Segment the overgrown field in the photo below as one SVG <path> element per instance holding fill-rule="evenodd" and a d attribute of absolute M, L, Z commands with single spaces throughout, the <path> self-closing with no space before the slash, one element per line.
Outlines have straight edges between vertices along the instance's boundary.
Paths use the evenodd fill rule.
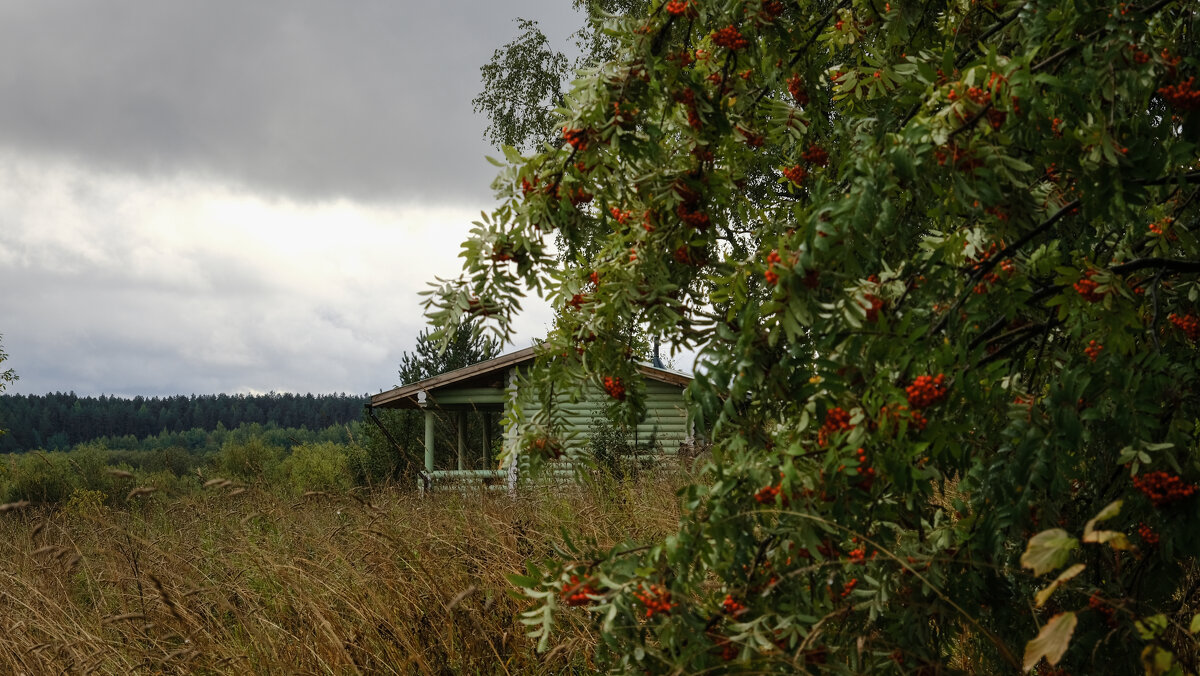
<path fill-rule="evenodd" d="M 0 514 L 0 673 L 382 673 L 587 673 L 597 639 L 583 616 L 563 614 L 559 648 L 539 656 L 516 618 L 525 605 L 510 598 L 507 574 L 524 572 L 526 560 L 549 556 L 565 535 L 606 544 L 629 538 L 650 541 L 678 528 L 679 510 L 675 490 L 682 477 L 661 477 L 632 484 L 607 483 L 532 492 L 523 495 L 439 493 L 426 498 L 397 488 L 312 493 L 300 496 L 223 483 L 171 498 L 159 493 L 133 496 L 116 508 L 81 490 L 59 507 L 11 508 Z"/>

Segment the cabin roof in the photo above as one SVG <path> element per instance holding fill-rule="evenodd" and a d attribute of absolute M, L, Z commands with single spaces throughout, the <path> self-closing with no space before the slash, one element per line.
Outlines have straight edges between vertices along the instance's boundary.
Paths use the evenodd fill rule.
<path fill-rule="evenodd" d="M 537 346 L 532 346 L 417 382 L 395 388 L 375 395 L 370 398 L 369 406 L 375 408 L 420 408 L 417 399 L 418 392 L 432 393 L 437 390 L 450 390 L 469 387 L 490 387 L 502 389 L 505 385 L 503 375 L 511 367 L 533 360 L 537 354 Z M 686 388 L 692 380 L 692 376 L 672 370 L 639 363 L 638 370 L 645 377 L 651 380 Z"/>

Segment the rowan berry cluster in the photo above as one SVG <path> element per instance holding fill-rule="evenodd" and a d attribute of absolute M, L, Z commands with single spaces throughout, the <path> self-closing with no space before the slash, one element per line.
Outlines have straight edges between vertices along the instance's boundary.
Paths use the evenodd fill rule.
<path fill-rule="evenodd" d="M 933 155 L 940 166 L 948 166 L 972 175 L 976 169 L 983 165 L 983 161 L 976 157 L 970 149 L 961 148 L 954 143 L 944 148 L 936 148 Z"/>
<path fill-rule="evenodd" d="M 851 578 L 844 586 L 840 594 L 843 599 L 847 597 L 853 592 L 856 587 L 858 583 L 858 578 Z"/>
<path fill-rule="evenodd" d="M 1160 535 L 1149 526 L 1143 522 L 1144 523 L 1139 523 L 1137 530 L 1138 534 L 1147 545 L 1154 546 L 1159 543 Z"/>
<path fill-rule="evenodd" d="M 1103 617 L 1106 624 L 1111 627 L 1115 627 L 1117 623 L 1115 617 L 1115 610 L 1099 596 L 1097 592 L 1093 592 L 1088 601 L 1088 607 L 1097 612 Z"/>
<path fill-rule="evenodd" d="M 622 225 L 626 225 L 633 212 L 627 211 L 623 211 L 615 206 L 610 208 L 610 213 L 617 222 Z"/>
<path fill-rule="evenodd" d="M 683 90 L 674 97 L 676 101 L 684 106 L 687 112 L 689 126 L 698 131 L 702 125 L 702 121 L 699 115 L 695 99 L 695 93 L 691 88 Z"/>
<path fill-rule="evenodd" d="M 1169 321 L 1179 329 L 1184 332 L 1190 341 L 1195 342 L 1200 341 L 1200 319 L 1191 314 L 1180 315 L 1173 313 L 1168 316 Z"/>
<path fill-rule="evenodd" d="M 1094 303 L 1103 299 L 1104 293 L 1097 293 L 1096 289 L 1101 285 L 1090 278 L 1096 274 L 1096 270 L 1088 270 L 1084 272 L 1084 277 L 1073 284 L 1074 289 L 1086 300 Z"/>
<path fill-rule="evenodd" d="M 1084 351 L 1088 358 L 1094 363 L 1105 346 L 1102 345 L 1095 340 L 1090 340 L 1088 344 L 1084 349 Z"/>
<path fill-rule="evenodd" d="M 1151 57 L 1148 53 L 1142 51 L 1137 44 L 1131 43 L 1127 46 L 1133 53 L 1133 61 L 1139 65 L 1144 65 L 1150 61 Z"/>
<path fill-rule="evenodd" d="M 946 397 L 947 389 L 944 383 L 944 374 L 939 373 L 935 376 L 923 375 L 919 376 L 905 389 L 909 406 L 914 409 L 923 409 L 941 401 Z"/>
<path fill-rule="evenodd" d="M 710 219 L 707 213 L 695 207 L 695 205 L 684 202 L 677 206 L 676 212 L 678 217 L 686 224 L 694 229 L 702 231 L 707 229 L 710 224 Z"/>
<path fill-rule="evenodd" d="M 610 397 L 623 401 L 626 396 L 626 389 L 621 377 L 607 376 L 603 380 L 604 388 Z"/>
<path fill-rule="evenodd" d="M 477 297 L 473 297 L 467 300 L 467 312 L 472 316 L 477 316 L 488 317 L 499 313 L 494 307 L 485 306 L 484 302 Z"/>
<path fill-rule="evenodd" d="M 501 243 L 497 243 L 493 248 L 493 252 L 491 256 L 492 261 L 503 262 L 514 260 L 513 252 L 509 243 L 505 242 Z"/>
<path fill-rule="evenodd" d="M 976 104 L 981 105 L 986 103 L 991 98 L 991 92 L 985 88 L 975 87 L 972 86 L 967 89 L 963 98 L 967 99 Z M 948 100 L 953 101 L 957 101 L 960 96 L 956 90 L 951 90 L 947 95 Z"/>
<path fill-rule="evenodd" d="M 774 505 L 778 496 L 781 494 L 781 485 L 768 485 L 758 490 L 754 496 L 756 501 L 761 504 L 767 504 Z M 783 498 L 782 503 L 786 506 L 788 502 L 786 494 Z"/>
<path fill-rule="evenodd" d="M 1149 224 L 1148 228 L 1151 233 L 1158 236 L 1164 236 L 1171 241 L 1178 241 L 1178 235 L 1174 232 L 1170 230 L 1170 226 L 1174 223 L 1174 219 L 1170 217 L 1165 217 L 1161 223 L 1153 222 Z"/>
<path fill-rule="evenodd" d="M 864 564 L 866 557 L 866 551 L 864 547 L 859 547 L 848 552 L 848 557 L 851 563 L 856 564 Z"/>
<path fill-rule="evenodd" d="M 722 604 L 722 609 L 724 613 L 730 616 L 735 617 L 743 613 L 747 610 L 746 606 L 735 599 L 731 594 L 727 594 Z"/>
<path fill-rule="evenodd" d="M 559 439 L 553 437 L 541 436 L 534 439 L 531 444 L 531 448 L 539 454 L 555 459 L 563 457 L 564 453 L 562 443 Z"/>
<path fill-rule="evenodd" d="M 864 448 L 857 448 L 857 453 L 858 467 L 855 469 L 858 474 L 863 475 L 869 479 L 875 478 L 875 469 L 867 464 L 867 460 Z"/>
<path fill-rule="evenodd" d="M 650 210 L 646 210 L 643 214 L 642 227 L 647 233 L 655 231 L 654 218 L 654 213 Z"/>
<path fill-rule="evenodd" d="M 762 147 L 765 142 L 765 137 L 750 130 L 740 126 L 736 128 L 743 138 L 747 145 L 753 148 L 757 148 Z"/>
<path fill-rule="evenodd" d="M 734 51 L 742 49 L 748 46 L 749 42 L 736 27 L 731 25 L 713 32 L 711 37 L 714 44 Z"/>
<path fill-rule="evenodd" d="M 866 293 L 863 299 L 868 303 L 862 306 L 865 311 L 866 322 L 873 323 L 877 321 L 879 312 L 885 305 L 884 300 L 874 294 Z"/>
<path fill-rule="evenodd" d="M 777 250 L 772 250 L 767 257 L 767 269 L 764 273 L 764 277 L 769 284 L 774 285 L 778 283 L 779 275 L 775 270 L 775 266 L 781 264 L 782 260 Z"/>
<path fill-rule="evenodd" d="M 818 432 L 818 444 L 821 446 L 826 446 L 831 435 L 841 431 L 851 430 L 854 426 L 850 422 L 850 415 L 843 409 L 839 407 L 835 407 L 828 410 L 822 426 Z"/>
<path fill-rule="evenodd" d="M 650 618 L 657 614 L 669 614 L 676 604 L 672 603 L 670 592 L 660 585 L 652 584 L 647 585 L 643 584 L 640 590 L 633 594 L 646 608 L 645 618 Z"/>
<path fill-rule="evenodd" d="M 766 16 L 767 20 L 772 21 L 780 16 L 783 12 L 785 8 L 784 3 L 779 0 L 764 0 L 762 7 L 762 13 Z"/>
<path fill-rule="evenodd" d="M 1198 488 L 1194 485 L 1184 483 L 1182 479 L 1165 471 L 1157 471 L 1133 477 L 1132 481 L 1135 487 L 1150 499 L 1154 506 L 1161 507 L 1170 503 L 1188 498 L 1194 494 Z"/>
<path fill-rule="evenodd" d="M 587 131 L 583 129 L 572 129 L 568 127 L 564 127 L 562 133 L 564 140 L 574 148 L 579 151 L 587 150 L 588 145 L 587 136 Z"/>
<path fill-rule="evenodd" d="M 1200 110 L 1200 90 L 1192 88 L 1195 83 L 1195 77 L 1193 76 L 1173 86 L 1169 85 L 1162 87 L 1158 91 L 1170 106 L 1183 111 Z"/>
<path fill-rule="evenodd" d="M 573 207 L 574 206 L 591 202 L 594 197 L 593 195 L 587 192 L 581 187 L 577 187 L 574 191 L 569 193 L 568 197 Z"/>
<path fill-rule="evenodd" d="M 679 263 L 691 266 L 698 266 L 708 262 L 705 255 L 705 250 L 703 246 L 694 247 L 688 244 L 684 244 L 675 249 L 673 253 L 675 261 Z"/>
<path fill-rule="evenodd" d="M 805 87 L 799 74 L 793 74 L 787 81 L 788 90 L 794 101 L 800 106 L 807 106 L 810 100 L 809 96 Z"/>
<path fill-rule="evenodd" d="M 823 167 L 827 165 L 829 160 L 829 156 L 827 151 L 816 144 L 812 144 L 803 152 L 802 157 L 805 161 L 815 165 Z"/>
<path fill-rule="evenodd" d="M 890 419 L 895 422 L 899 422 L 903 417 L 907 417 L 911 426 L 919 431 L 925 429 L 928 421 L 919 410 L 910 410 L 908 406 L 902 404 L 891 407 L 882 406 L 880 410 L 880 419 Z"/>
<path fill-rule="evenodd" d="M 563 589 L 561 593 L 561 597 L 564 604 L 570 606 L 582 606 L 591 604 L 598 593 L 587 581 L 580 581 L 577 575 L 570 575 L 569 582 Z"/>
<path fill-rule="evenodd" d="M 696 17 L 698 14 L 692 0 L 672 0 L 665 5 L 668 13 L 674 16 Z"/>
<path fill-rule="evenodd" d="M 794 166 L 782 169 L 782 172 L 785 177 L 794 184 L 800 186 L 804 181 L 807 176 L 807 169 L 801 165 L 794 165 Z"/>
<path fill-rule="evenodd" d="M 578 293 L 573 295 L 571 299 L 566 303 L 567 307 L 573 310 L 578 310 L 587 299 L 587 294 L 580 294 Z"/>
<path fill-rule="evenodd" d="M 993 241 L 989 244 L 987 249 L 981 250 L 974 257 L 970 259 L 971 263 L 970 269 L 973 271 L 979 271 L 987 261 L 1001 250 L 1002 243 Z M 969 247 L 970 242 L 964 242 L 964 248 Z M 993 206 L 987 209 L 993 209 Z M 978 206 L 978 201 L 975 205 Z"/>
<path fill-rule="evenodd" d="M 1007 112 L 996 108 L 992 108 L 987 111 L 986 118 L 990 126 L 995 130 L 999 130 L 1003 125 L 1007 118 Z"/>

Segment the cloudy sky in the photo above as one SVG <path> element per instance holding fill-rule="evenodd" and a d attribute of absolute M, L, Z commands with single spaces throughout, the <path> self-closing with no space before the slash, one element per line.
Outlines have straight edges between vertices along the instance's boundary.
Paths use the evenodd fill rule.
<path fill-rule="evenodd" d="M 375 392 L 395 385 L 397 363 L 423 325 L 417 293 L 435 276 L 458 273 L 457 247 L 481 210 L 490 210 L 493 169 L 483 157 L 495 153 L 481 138 L 487 121 L 473 113 L 470 101 L 480 89 L 479 68 L 496 48 L 516 36 L 515 16 L 539 19 L 550 37 L 564 47 L 580 20 L 566 0 L 470 0 L 454 3 L 387 0 L 107 0 L 0 2 L 0 187 L 0 331 L 9 361 L 21 378 L 8 392 L 147 395 L 229 392 Z M 532 306 L 521 322 L 519 348 L 544 331 L 550 312 Z"/>

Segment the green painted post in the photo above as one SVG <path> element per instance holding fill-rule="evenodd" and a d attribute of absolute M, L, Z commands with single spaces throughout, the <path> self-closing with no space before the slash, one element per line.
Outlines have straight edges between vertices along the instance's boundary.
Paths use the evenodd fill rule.
<path fill-rule="evenodd" d="M 425 465 L 426 471 L 432 473 L 434 470 L 434 412 L 430 409 L 426 409 L 425 414 Z"/>
<path fill-rule="evenodd" d="M 465 469 L 464 465 L 465 457 L 465 443 L 467 416 L 466 411 L 457 411 L 457 469 L 461 470 Z"/>
<path fill-rule="evenodd" d="M 491 415 L 487 412 L 481 412 L 482 427 L 483 431 L 482 437 L 483 441 L 483 446 L 481 460 L 481 466 L 485 468 L 490 468 L 491 429 Z"/>

